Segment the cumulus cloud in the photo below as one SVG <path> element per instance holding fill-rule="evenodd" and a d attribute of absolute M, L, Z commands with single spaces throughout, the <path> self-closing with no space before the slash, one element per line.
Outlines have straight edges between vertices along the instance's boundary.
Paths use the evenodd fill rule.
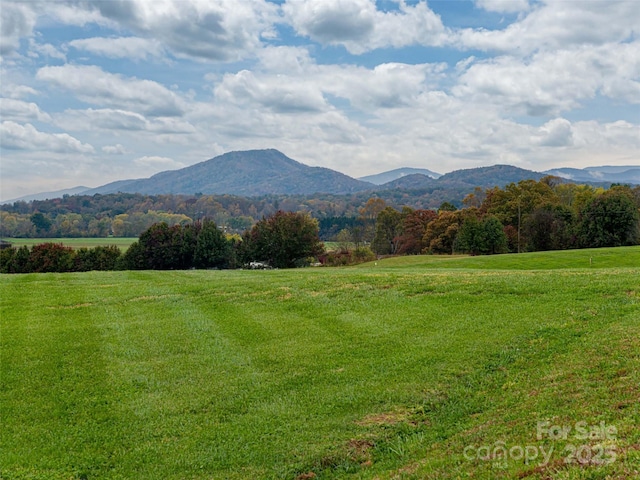
<path fill-rule="evenodd" d="M 596 45 L 627 40 L 640 33 L 640 9 L 635 1 L 612 0 L 605 3 L 596 1 L 575 2 L 563 1 L 548 1 L 539 3 L 525 16 L 502 30 L 470 29 L 463 29 L 456 33 L 453 41 L 463 48 L 508 52 L 525 55 L 541 50 L 565 49 L 581 45 Z"/>
<path fill-rule="evenodd" d="M 91 145 L 84 143 L 73 137 L 65 133 L 59 134 L 58 133 L 52 134 L 39 131 L 32 125 L 28 123 L 23 125 L 10 121 L 3 121 L 0 127 L 0 143 L 3 149 L 40 151 L 62 153 L 82 153 L 87 154 L 94 153 L 94 149 Z"/>
<path fill-rule="evenodd" d="M 538 116 L 549 116 L 578 107 L 582 101 L 593 98 L 598 94 L 633 102 L 640 102 L 638 77 L 640 73 L 640 42 L 624 44 L 607 44 L 597 47 L 584 47 L 553 52 L 539 52 L 525 61 L 513 56 L 503 56 L 473 63 L 459 76 L 458 83 L 452 90 L 456 95 L 478 102 L 500 104 L 508 112 Z"/>
<path fill-rule="evenodd" d="M 289 81 L 291 78 L 276 76 L 263 76 L 259 78 L 250 71 L 244 70 L 236 74 L 226 75 L 222 82 L 215 90 L 216 98 L 242 104 L 249 102 L 254 102 L 264 107 L 280 113 L 308 112 L 325 110 L 327 106 L 320 90 L 308 84 Z"/>
<path fill-rule="evenodd" d="M 571 145 L 573 142 L 573 135 L 571 123 L 567 120 L 562 118 L 557 118 L 546 123 L 539 128 L 537 139 L 533 139 L 541 146 L 552 147 L 565 147 Z"/>
<path fill-rule="evenodd" d="M 317 82 L 327 92 L 339 97 L 348 99 L 351 105 L 365 112 L 372 113 L 381 108 L 403 108 L 414 104 L 420 94 L 429 90 L 430 85 L 437 84 L 440 71 L 445 67 L 440 64 L 418 64 L 414 65 L 398 63 L 384 63 L 370 69 L 359 67 L 346 67 L 324 66 L 318 67 Z"/>
<path fill-rule="evenodd" d="M 283 7 L 283 11 L 287 14 L 299 33 L 306 35 L 322 43 L 336 43 L 366 41 L 372 33 L 374 29 L 376 10 L 375 4 L 368 0 L 314 0 L 310 1 L 296 0 L 288 0 Z"/>
<path fill-rule="evenodd" d="M 124 26 L 137 33 L 161 42 L 176 55 L 207 60 L 222 61 L 236 60 L 247 56 L 260 47 L 262 35 L 271 35 L 273 22 L 276 18 L 277 8 L 274 4 L 261 0 L 219 0 L 215 2 L 203 0 L 157 0 L 153 2 L 142 0 L 129 0 L 125 1 L 91 1 L 86 4 L 87 8 L 96 9 L 105 18 Z"/>
<path fill-rule="evenodd" d="M 146 60 L 153 57 L 161 57 L 164 53 L 164 49 L 158 41 L 135 37 L 125 37 L 113 38 L 95 37 L 93 38 L 79 39 L 70 41 L 68 45 L 73 48 L 109 58 L 127 58 L 135 60 Z"/>
<path fill-rule="evenodd" d="M 7 82 L 3 82 L 2 91 L 6 98 L 19 99 L 30 96 L 34 96 L 39 95 L 37 91 L 31 87 L 24 85 L 18 85 L 11 83 Z M 2 75 L 1 71 L 0 75 Z"/>
<path fill-rule="evenodd" d="M 42 112 L 36 103 L 26 102 L 20 100 L 9 98 L 0 98 L 0 112 L 4 120 L 14 120 L 20 122 L 36 121 L 49 122 L 51 121 L 51 117 L 46 112 Z"/>
<path fill-rule="evenodd" d="M 127 110 L 140 112 L 153 116 L 177 116 L 184 113 L 185 106 L 184 102 L 178 95 L 156 82 L 134 78 L 128 78 L 121 75 L 109 73 L 96 66 L 81 66 L 68 64 L 63 66 L 49 66 L 39 69 L 36 75 L 37 79 L 51 84 L 61 89 L 68 90 L 81 100 L 90 104 L 110 106 Z"/>
<path fill-rule="evenodd" d="M 390 108 L 405 108 L 415 102 L 419 95 L 435 85 L 441 80 L 446 64 L 423 64 L 383 63 L 372 68 L 344 65 L 318 65 L 311 60 L 306 50 L 299 48 L 273 48 L 266 50 L 261 58 L 261 68 L 252 72 L 244 70 L 235 74 L 226 74 L 216 86 L 214 92 L 218 101 L 259 108 L 264 107 L 278 113 L 309 112 L 325 112 L 335 108 L 344 108 L 344 101 L 336 103 L 336 99 L 347 100 L 350 108 L 375 115 L 376 110 Z"/>
<path fill-rule="evenodd" d="M 442 45 L 446 40 L 446 31 L 440 18 L 422 1 L 411 7 L 404 2 L 399 2 L 399 11 L 384 12 L 377 9 L 374 0 L 287 0 L 282 8 L 287 19 L 299 33 L 323 44 L 342 45 L 351 53 L 358 54 L 379 48 L 392 47 L 397 48 L 410 45 Z"/>

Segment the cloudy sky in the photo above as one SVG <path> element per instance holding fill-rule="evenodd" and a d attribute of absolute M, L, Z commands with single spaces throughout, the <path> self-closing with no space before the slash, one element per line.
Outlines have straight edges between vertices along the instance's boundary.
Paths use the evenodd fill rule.
<path fill-rule="evenodd" d="M 305 164 L 329 167 L 356 177 L 404 166 L 423 167 L 442 173 L 457 169 L 507 163 L 538 171 L 561 166 L 640 165 L 640 2 L 636 0 L 475 0 L 471 1 L 329 0 L 121 0 L 18 1 L 2 0 L 0 29 L 1 199 L 80 185 L 96 186 L 118 179 L 146 177 L 159 171 L 187 166 L 231 150 L 274 148 Z"/>

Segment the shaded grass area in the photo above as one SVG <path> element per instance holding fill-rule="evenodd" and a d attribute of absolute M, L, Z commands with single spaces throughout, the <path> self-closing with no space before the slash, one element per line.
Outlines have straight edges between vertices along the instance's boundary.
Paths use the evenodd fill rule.
<path fill-rule="evenodd" d="M 98 246 L 102 246 L 117 245 L 123 252 L 134 242 L 138 240 L 137 238 L 111 237 L 106 238 L 5 238 L 4 240 L 10 242 L 13 246 L 18 247 L 25 245 L 29 247 L 43 243 L 61 243 L 66 246 L 76 249 L 84 247 L 87 248 L 92 248 Z"/>
<path fill-rule="evenodd" d="M 105 272 L 3 276 L 0 327 L 0 470 L 2 478 L 279 478 L 411 478 L 634 478 L 640 468 L 640 268 L 530 271 L 446 270 L 433 267 L 428 256 L 403 267 L 392 259 L 364 268 L 269 271 Z M 613 425 L 617 435 L 603 442 L 616 457 L 611 464 L 565 464 L 568 445 L 587 446 L 593 460 L 601 439 L 536 439 L 537 424 L 548 420 L 549 425 Z M 556 449 L 548 465 L 511 458 L 480 458 L 464 448 L 498 443 Z"/>

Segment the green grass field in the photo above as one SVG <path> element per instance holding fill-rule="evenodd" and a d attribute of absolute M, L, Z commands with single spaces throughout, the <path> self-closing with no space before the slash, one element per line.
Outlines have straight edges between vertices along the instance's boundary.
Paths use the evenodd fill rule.
<path fill-rule="evenodd" d="M 104 246 L 115 245 L 124 251 L 134 242 L 138 240 L 138 238 L 111 237 L 107 238 L 7 238 L 4 240 L 11 242 L 13 246 L 19 247 L 24 245 L 31 247 L 34 245 L 44 243 L 61 243 L 66 246 L 76 249 L 84 247 L 91 248 L 98 246 Z"/>
<path fill-rule="evenodd" d="M 1 276 L 0 362 L 0 478 L 7 479 L 479 479 L 631 479 L 640 476 L 640 247 L 485 257 L 409 257 L 388 259 L 355 267 L 260 271 L 105 272 Z"/>

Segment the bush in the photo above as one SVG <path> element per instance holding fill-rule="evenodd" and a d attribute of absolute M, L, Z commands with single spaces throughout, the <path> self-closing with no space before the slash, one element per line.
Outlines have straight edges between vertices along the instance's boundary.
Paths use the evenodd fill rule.
<path fill-rule="evenodd" d="M 358 264 L 376 260 L 376 255 L 367 247 L 360 247 L 350 252 L 339 251 L 335 252 L 329 252 L 326 257 L 325 262 L 325 266 L 345 266 Z"/>
<path fill-rule="evenodd" d="M 97 246 L 91 249 L 85 248 L 81 248 L 76 251 L 75 262 L 75 271 L 102 271 L 115 270 L 122 255 L 121 250 L 116 246 L 112 245 L 110 246 Z"/>

